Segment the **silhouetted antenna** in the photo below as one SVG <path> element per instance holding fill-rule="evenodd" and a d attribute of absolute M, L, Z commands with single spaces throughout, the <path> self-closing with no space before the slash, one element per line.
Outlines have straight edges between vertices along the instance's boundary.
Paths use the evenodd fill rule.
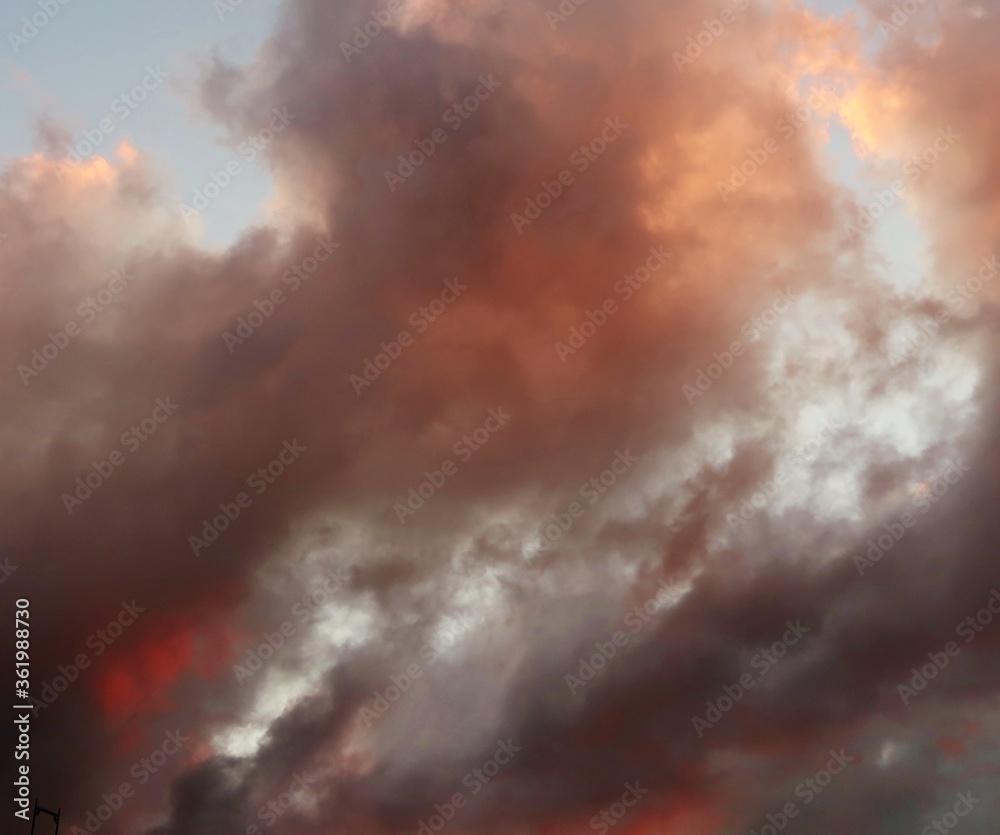
<path fill-rule="evenodd" d="M 61 811 L 61 806 L 59 811 L 54 812 L 39 806 L 37 798 L 34 803 L 34 810 L 32 820 L 32 824 L 31 835 L 34 835 L 35 827 L 35 821 L 39 814 L 48 814 L 54 819 L 56 824 L 55 835 L 58 835 L 59 823 Z"/>

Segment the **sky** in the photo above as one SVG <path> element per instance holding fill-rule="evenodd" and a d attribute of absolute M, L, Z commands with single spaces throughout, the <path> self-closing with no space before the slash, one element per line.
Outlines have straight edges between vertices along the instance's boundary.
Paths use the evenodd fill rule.
<path fill-rule="evenodd" d="M 0 345 L 8 370 L 0 380 L 0 589 L 13 634 L 2 653 L 14 692 L 2 750 L 15 832 L 29 832 L 32 802 L 61 813 L 60 831 L 74 835 L 490 835 L 995 834 L 1000 817 L 1000 575 L 997 566 L 1000 148 L 998 0 L 671 0 L 375 0 L 183 0 L 174 4 L 15 0 L 4 9 L 0 79 Z"/>
<path fill-rule="evenodd" d="M 250 0 L 214 6 L 211 0 L 182 0 L 176 3 L 140 3 L 112 0 L 96 4 L 71 0 L 27 43 L 11 43 L 9 34 L 20 35 L 25 23 L 20 18 L 39 12 L 37 3 L 16 3 L 5 14 L 4 82 L 0 91 L 0 105 L 7 117 L 0 129 L 0 154 L 7 159 L 29 155 L 37 148 L 37 120 L 43 116 L 70 134 L 57 148 L 62 154 L 86 139 L 84 131 L 97 129 L 118 99 L 142 81 L 151 66 L 169 74 L 121 119 L 95 150 L 108 156 L 123 137 L 156 159 L 167 186 L 180 203 L 187 203 L 213 170 L 230 158 L 217 125 L 184 94 L 197 84 L 199 67 L 217 53 L 239 61 L 249 60 L 274 26 L 278 3 Z M 244 226 L 257 220 L 270 188 L 265 167 L 248 168 L 215 210 L 206 214 L 197 228 L 208 245 L 221 245 L 236 238 Z"/>

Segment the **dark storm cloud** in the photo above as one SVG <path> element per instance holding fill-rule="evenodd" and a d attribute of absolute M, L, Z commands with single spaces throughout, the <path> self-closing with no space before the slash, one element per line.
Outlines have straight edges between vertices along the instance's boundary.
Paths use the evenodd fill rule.
<path fill-rule="evenodd" d="M 999 475 L 989 424 L 960 450 L 976 466 L 880 564 L 860 577 L 853 560 L 916 472 L 934 471 L 941 449 L 908 460 L 873 442 L 855 441 L 870 516 L 849 528 L 818 513 L 765 514 L 720 550 L 720 510 L 773 472 L 786 403 L 769 385 L 766 350 L 752 349 L 691 406 L 681 388 L 736 339 L 772 293 L 787 286 L 842 305 L 857 355 L 819 380 L 836 389 L 859 377 L 873 404 L 887 402 L 900 385 L 878 358 L 884 331 L 863 259 L 849 276 L 837 261 L 843 195 L 826 180 L 801 132 L 732 200 L 720 201 L 716 182 L 764 140 L 790 105 L 782 83 L 799 69 L 792 56 L 765 72 L 757 58 L 782 42 L 836 47 L 822 69 L 842 81 L 850 37 L 816 27 L 804 12 L 751 9 L 682 74 L 671 54 L 704 25 L 702 4 L 588 3 L 553 30 L 541 4 L 432 3 L 404 28 L 387 28 L 348 62 L 338 44 L 368 18 L 368 6 L 301 1 L 287 5 L 279 30 L 247 69 L 215 63 L 202 84 L 203 105 L 239 139 L 259 129 L 276 107 L 295 115 L 265 151 L 290 228 L 251 230 L 226 253 L 206 254 L 189 245 L 141 159 L 113 167 L 96 163 L 61 180 L 42 158 L 14 163 L 3 175 L 0 218 L 12 237 L 0 252 L 9 290 L 0 341 L 11 360 L 2 414 L 8 469 L 2 539 L 21 569 L 10 582 L 35 601 L 35 668 L 48 680 L 128 598 L 149 612 L 38 720 L 38 782 L 79 820 L 166 722 L 184 726 L 197 741 L 167 796 L 164 779 L 106 826 L 109 833 L 151 827 L 161 835 L 242 832 L 296 774 L 310 774 L 315 802 L 276 818 L 272 832 L 412 832 L 509 738 L 523 748 L 452 825 L 471 831 L 579 829 L 637 779 L 652 790 L 628 825 L 692 815 L 691 831 L 713 832 L 713 806 L 737 810 L 726 825 L 751 827 L 795 796 L 796 783 L 824 765 L 828 748 L 856 750 L 859 758 L 817 803 L 809 831 L 878 830 L 885 806 L 899 805 L 892 825 L 917 826 L 921 814 L 903 801 L 943 788 L 925 759 L 896 772 L 872 764 L 908 670 L 948 639 L 995 585 L 993 504 Z M 233 657 L 287 619 L 296 595 L 255 575 L 269 559 L 296 568 L 314 547 L 351 574 L 332 604 L 370 613 L 356 645 L 319 650 L 304 627 L 245 689 L 229 673 Z M 210 734 L 243 718 L 273 668 L 288 676 L 323 669 L 318 685 L 274 720 L 255 754 L 241 759 L 214 751 Z M 640 631 L 579 694 L 564 679 L 670 574 L 701 567 L 691 594 Z M 547 555 L 525 565 L 524 540 L 626 448 L 640 461 Z M 783 635 L 789 620 L 811 631 L 735 709 L 700 739 L 691 720 L 746 672 L 749 659 Z M 686 480 L 658 470 L 704 426 L 722 416 L 767 421 L 763 439 L 741 429 L 730 461 L 698 464 Z M 293 440 L 306 448 L 205 550 L 189 541 Z M 934 123 L 964 43 L 985 48 L 966 31 L 904 100 L 920 118 Z M 996 642 L 985 634 L 925 699 L 966 704 L 997 684 L 970 661 Z M 469 586 L 482 589 L 482 616 L 450 655 L 431 662 L 423 651 Z M 446 460 L 458 462 L 457 475 L 403 526 L 391 508 Z M 71 515 L 60 495 L 119 447 L 129 456 Z M 71 319 L 82 329 L 27 386 L 15 369 Z M 288 298 L 231 354 L 222 336 L 277 287 Z M 564 363 L 554 346 L 610 298 L 620 308 Z M 415 663 L 422 678 L 370 728 L 358 715 Z M 410 318 L 454 276 L 470 288 L 424 332 Z M 136 277 L 92 322 L 76 310 L 120 266 Z M 628 304 L 614 286 L 659 246 L 672 255 Z M 132 452 L 120 437 L 169 396 L 179 409 Z M 282 276 L 309 257 L 321 235 L 341 244 L 294 293 Z M 989 127 L 966 106 L 952 115 L 988 172 Z M 454 445 L 498 407 L 512 417 L 466 460 Z M 406 330 L 415 338 L 359 392 L 350 379 Z M 190 663 L 178 670 L 156 657 L 190 635 Z M 547 187 L 554 203 L 527 226 L 513 222 Z M 398 160 L 431 137 L 437 148 L 412 174 Z M 986 232 L 948 255 L 956 266 L 989 243 Z M 455 103 L 480 88 L 479 105 L 455 123 Z M 933 726 L 935 711 L 921 707 L 899 721 Z M 986 416 L 996 389 L 992 370 L 979 391 Z M 946 424 L 945 407 L 928 404 L 928 424 Z M 790 357 L 786 371 L 822 391 Z M 992 313 L 968 326 L 992 332 Z M 971 214 L 965 192 L 948 197 Z M 674 477 L 676 496 L 656 491 Z"/>

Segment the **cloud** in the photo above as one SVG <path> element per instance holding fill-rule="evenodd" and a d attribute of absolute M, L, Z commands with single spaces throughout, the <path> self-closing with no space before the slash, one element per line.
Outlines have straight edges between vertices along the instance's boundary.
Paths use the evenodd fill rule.
<path fill-rule="evenodd" d="M 105 826 L 108 832 L 412 832 L 458 790 L 470 793 L 454 831 L 577 832 L 636 779 L 652 793 L 620 825 L 624 833 L 680 824 L 695 832 L 757 827 L 795 801 L 810 832 L 916 827 L 954 792 L 940 774 L 944 755 L 921 746 L 954 716 L 991 711 L 995 675 L 980 660 L 999 640 L 986 634 L 918 706 L 901 711 L 895 687 L 979 607 L 995 581 L 994 289 L 963 305 L 926 358 L 897 370 L 887 359 L 892 330 L 940 307 L 938 294 L 995 250 L 989 188 L 996 147 L 988 84 L 992 52 L 971 18 L 950 20 L 933 50 L 907 30 L 867 63 L 851 20 L 831 21 L 785 3 L 750 7 L 681 74 L 672 55 L 704 26 L 698 3 L 588 3 L 553 30 L 544 4 L 416 3 L 348 61 L 339 46 L 370 18 L 368 6 L 295 0 L 251 65 L 205 67 L 199 102 L 238 141 L 259 131 L 276 108 L 295 116 L 260 151 L 273 175 L 281 226 L 252 228 L 223 253 L 205 253 L 191 240 L 177 203 L 134 149 L 64 171 L 46 139 L 43 153 L 11 163 L 0 178 L 2 343 L 12 367 L 3 382 L 4 544 L 20 571 L 4 584 L 33 600 L 33 669 L 47 682 L 80 652 L 92 663 L 36 721 L 39 780 L 77 824 L 165 732 L 179 726 L 194 741 Z M 842 231 L 858 209 L 821 157 L 835 118 L 879 164 L 901 163 L 949 124 L 963 137 L 909 196 L 928 237 L 937 273 L 913 299 L 884 281 L 877 254 Z M 878 565 L 859 577 L 853 557 L 957 454 L 973 465 Z M 812 631 L 701 739 L 691 722 L 797 619 Z M 795 111 L 816 76 L 835 91 L 736 194 L 723 201 L 716 186 Z M 839 426 L 745 526 L 726 520 L 832 417 Z M 564 676 L 619 629 L 634 635 L 585 689 L 571 693 Z M 285 645 L 245 684 L 230 668 L 285 622 L 295 626 Z M 132 598 L 149 612 L 99 655 L 87 638 Z M 621 307 L 566 363 L 554 347 L 610 297 Z M 830 749 L 851 751 L 858 759 L 807 805 L 796 787 L 826 766 Z M 672 255 L 626 305 L 615 284 L 659 247 Z M 624 619 L 670 578 L 682 589 L 637 632 Z M 179 409 L 134 451 L 125 438 L 163 397 Z M 449 477 L 403 526 L 392 507 L 446 468 Z M 406 332 L 408 346 L 359 391 L 350 377 Z M 508 738 L 524 749 L 492 779 L 463 783 Z M 469 287 L 427 328 L 416 323 L 448 279 Z M 223 337 L 267 299 L 274 307 L 236 352 Z M 134 277 L 98 317 L 84 313 L 118 268 Z M 69 515 L 61 497 L 94 471 L 102 483 Z M 331 567 L 351 578 L 320 603 L 311 595 Z M 305 278 L 296 272 L 323 239 L 338 242 Z M 491 409 L 510 413 L 509 425 L 476 439 Z M 760 318 L 781 292 L 797 299 L 763 328 Z M 543 530 L 568 514 L 574 521 L 543 550 Z M 294 464 L 273 467 L 288 442 L 305 448 Z M 602 482 L 622 449 L 639 460 Z M 206 550 L 190 546 L 210 522 L 218 534 Z M 106 476 L 95 465 L 119 450 L 125 459 Z M 714 382 L 691 399 L 699 369 Z M 25 382 L 35 348 L 46 364 Z"/>

